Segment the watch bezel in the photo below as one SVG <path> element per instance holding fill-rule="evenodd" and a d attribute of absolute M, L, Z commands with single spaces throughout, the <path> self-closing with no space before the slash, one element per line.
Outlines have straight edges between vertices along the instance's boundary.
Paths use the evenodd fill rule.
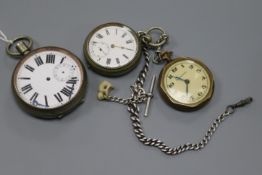
<path fill-rule="evenodd" d="M 112 22 L 108 23 L 102 24 L 94 28 L 88 35 L 85 40 L 83 48 L 85 58 L 90 65 L 92 69 L 96 72 L 105 76 L 118 76 L 123 75 L 129 72 L 135 68 L 138 64 L 140 60 L 141 54 L 141 42 L 136 32 L 130 27 L 124 24 L 115 22 Z M 89 44 L 91 39 L 96 32 L 101 29 L 110 26 L 116 26 L 120 27 L 125 28 L 133 35 L 137 44 L 137 51 L 132 61 L 127 64 L 126 65 L 115 68 L 110 68 L 102 66 L 93 61 L 91 54 L 90 56 Z"/>
<path fill-rule="evenodd" d="M 160 77 L 159 81 L 160 93 L 166 102 L 175 108 L 182 111 L 193 111 L 199 109 L 204 106 L 209 102 L 213 95 L 214 91 L 214 80 L 212 72 L 210 70 L 204 63 L 197 59 L 188 57 L 178 57 L 171 61 L 166 65 L 162 69 L 159 77 Z M 166 87 L 164 83 L 165 78 L 165 74 L 166 74 L 168 69 L 174 64 L 181 61 L 186 61 L 184 60 L 189 60 L 194 62 L 200 65 L 200 66 L 204 68 L 207 73 L 210 80 L 210 87 L 208 92 L 205 97 L 197 102 L 189 104 L 182 103 L 172 98 L 168 92 Z"/>
<path fill-rule="evenodd" d="M 82 102 L 84 97 L 86 93 L 86 88 L 88 83 L 87 80 L 87 75 L 83 64 L 77 56 L 76 56 L 71 52 L 63 48 L 56 47 L 52 46 L 46 46 L 48 47 L 43 47 L 32 50 L 19 61 L 14 70 L 12 77 L 12 89 L 15 95 L 15 98 L 18 103 L 25 111 L 38 118 L 47 119 L 56 119 L 63 118 L 63 116 L 71 111 Z M 78 92 L 71 100 L 60 106 L 55 108 L 47 109 L 39 108 L 30 104 L 26 102 L 20 97 L 17 85 L 17 75 L 21 67 L 25 61 L 31 58 L 31 56 L 44 51 L 55 51 L 63 53 L 70 56 L 77 64 L 79 66 L 81 75 L 83 79 L 80 85 L 80 88 Z"/>

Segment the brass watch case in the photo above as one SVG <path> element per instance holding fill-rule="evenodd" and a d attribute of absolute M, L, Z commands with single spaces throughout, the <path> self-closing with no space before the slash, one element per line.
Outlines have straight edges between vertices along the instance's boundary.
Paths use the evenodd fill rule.
<path fill-rule="evenodd" d="M 212 97 L 214 92 L 214 79 L 212 73 L 208 67 L 203 63 L 200 61 L 199 60 L 187 57 L 178 57 L 166 64 L 161 71 L 159 78 L 159 83 L 160 93 L 165 101 L 170 105 L 176 109 L 182 111 L 192 111 L 200 109 L 208 103 Z M 194 62 L 202 66 L 206 71 L 210 80 L 210 87 L 208 92 L 206 96 L 201 100 L 195 103 L 189 104 L 185 104 L 177 101 L 170 96 L 164 84 L 164 81 L 167 70 L 174 64 L 181 61 L 185 61 L 183 60 L 189 60 Z"/>
<path fill-rule="evenodd" d="M 36 49 L 31 51 L 22 58 L 16 66 L 12 76 L 12 88 L 15 95 L 15 98 L 17 102 L 21 108 L 35 117 L 43 119 L 59 119 L 63 118 L 66 114 L 70 112 L 79 105 L 83 102 L 86 93 L 87 83 L 87 75 L 84 66 L 80 60 L 79 58 L 69 51 L 65 49 L 57 47 L 49 46 L 48 47 L 44 47 Z M 48 109 L 46 109 L 38 108 L 25 102 L 20 98 L 18 93 L 19 93 L 16 82 L 17 75 L 18 71 L 24 62 L 28 59 L 33 55 L 44 51 L 56 51 L 64 53 L 74 59 L 80 69 L 81 75 L 83 78 L 82 84 L 80 86 L 79 92 L 69 101 L 63 105 L 56 108 Z"/>
<path fill-rule="evenodd" d="M 113 76 L 120 76 L 125 74 L 129 72 L 135 68 L 138 64 L 140 60 L 141 56 L 141 42 L 137 34 L 133 29 L 126 25 L 120 23 L 112 22 L 110 23 L 108 23 L 100 25 L 95 28 L 90 32 L 85 40 L 83 48 L 85 58 L 93 70 L 99 74 L 106 76 L 112 77 Z M 93 61 L 89 52 L 89 44 L 90 40 L 94 33 L 102 28 L 106 27 L 110 27 L 108 26 L 117 26 L 128 29 L 129 32 L 134 36 L 135 40 L 138 45 L 138 49 L 132 61 L 126 65 L 122 66 L 118 68 L 107 68 L 99 65 Z"/>

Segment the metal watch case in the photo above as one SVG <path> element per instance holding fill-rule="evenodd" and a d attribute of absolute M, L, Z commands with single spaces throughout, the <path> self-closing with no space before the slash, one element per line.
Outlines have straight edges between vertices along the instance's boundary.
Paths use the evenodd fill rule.
<path fill-rule="evenodd" d="M 82 63 L 79 58 L 77 58 L 74 54 L 69 51 L 65 49 L 56 47 L 48 46 L 49 47 L 44 47 L 36 49 L 31 51 L 22 58 L 16 66 L 12 76 L 12 88 L 15 95 L 16 100 L 18 103 L 25 111 L 38 118 L 47 119 L 58 119 L 63 118 L 64 115 L 70 112 L 79 105 L 83 102 L 85 96 L 87 85 L 87 75 L 84 67 Z M 44 109 L 38 108 L 25 102 L 19 97 L 17 89 L 16 79 L 18 71 L 24 62 L 28 59 L 33 55 L 43 51 L 56 51 L 64 53 L 68 55 L 70 55 L 71 58 L 75 60 L 78 65 L 80 69 L 81 75 L 83 76 L 83 80 L 80 88 L 77 94 L 68 102 L 63 105 L 56 108 L 48 109 Z"/>
<path fill-rule="evenodd" d="M 187 57 L 178 57 L 180 58 L 176 58 L 165 65 L 161 71 L 160 75 L 159 76 L 159 85 L 160 93 L 164 100 L 166 102 L 171 106 L 176 109 L 182 111 L 194 111 L 199 109 L 206 105 L 209 102 L 213 95 L 214 91 L 214 79 L 212 73 L 209 69 L 205 64 L 198 60 Z M 209 91 L 205 97 L 201 100 L 195 103 L 191 104 L 185 104 L 177 101 L 172 98 L 167 91 L 165 86 L 164 83 L 165 75 L 167 71 L 169 68 L 170 67 L 177 62 L 181 61 L 184 60 L 190 60 L 202 66 L 206 71 L 210 80 L 210 87 Z"/>
<path fill-rule="evenodd" d="M 120 76 L 125 74 L 129 72 L 135 68 L 138 64 L 140 60 L 141 54 L 141 42 L 137 34 L 133 29 L 126 25 L 120 23 L 112 22 L 110 23 L 103 24 L 98 26 L 90 32 L 85 40 L 83 48 L 84 54 L 85 57 L 88 63 L 94 71 L 98 73 L 99 74 L 106 76 Z M 101 66 L 97 64 L 92 60 L 88 50 L 89 44 L 91 38 L 95 32 L 102 28 L 106 27 L 109 26 L 117 26 L 125 28 L 127 28 L 134 37 L 136 42 L 138 45 L 138 50 L 135 56 L 131 62 L 126 65 L 123 66 L 118 68 L 106 68 Z"/>

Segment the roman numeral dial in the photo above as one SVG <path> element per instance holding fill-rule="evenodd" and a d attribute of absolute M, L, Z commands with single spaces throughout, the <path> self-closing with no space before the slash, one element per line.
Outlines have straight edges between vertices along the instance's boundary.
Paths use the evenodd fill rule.
<path fill-rule="evenodd" d="M 21 91 L 25 94 L 27 94 L 29 92 L 33 89 L 31 84 L 28 84 L 24 86 L 21 88 Z"/>
<path fill-rule="evenodd" d="M 31 72 L 34 72 L 35 68 L 33 68 L 33 67 L 29 65 L 25 65 L 24 67 Z"/>
<path fill-rule="evenodd" d="M 56 55 L 52 54 L 47 54 L 46 57 L 46 63 L 49 63 L 54 64 L 55 63 L 55 59 Z"/>
<path fill-rule="evenodd" d="M 43 64 L 44 64 L 44 63 L 41 57 L 39 56 L 35 58 L 35 63 L 36 61 L 37 66 L 39 66 Z"/>
<path fill-rule="evenodd" d="M 73 92 L 73 88 L 72 88 L 68 86 L 66 87 L 64 87 L 60 92 L 66 96 L 70 98 L 71 98 L 71 96 Z"/>
<path fill-rule="evenodd" d="M 81 99 L 82 97 L 81 88 L 85 82 L 84 81 L 84 70 L 78 58 L 73 55 L 69 52 L 60 48 L 51 48 L 45 48 L 34 51 L 26 56 L 17 67 L 14 73 L 13 78 L 14 76 L 13 86 L 16 93 L 23 103 L 25 103 L 32 108 L 42 109 L 46 110 L 58 108 L 62 107 L 63 105 L 70 104 L 75 98 L 79 98 L 81 93 Z"/>
<path fill-rule="evenodd" d="M 131 70 L 137 62 L 133 60 L 138 60 L 140 57 L 140 52 L 141 46 L 137 34 L 130 28 L 122 24 L 116 23 L 111 23 L 107 24 L 101 25 L 94 29 L 87 38 L 85 42 L 85 55 L 88 61 L 92 62 L 91 66 L 100 70 L 98 71 L 103 74 L 107 74 L 107 70 L 109 71 L 113 69 L 115 74 L 119 74 L 115 69 L 127 70 Z M 118 72 L 121 74 L 121 71 Z"/>

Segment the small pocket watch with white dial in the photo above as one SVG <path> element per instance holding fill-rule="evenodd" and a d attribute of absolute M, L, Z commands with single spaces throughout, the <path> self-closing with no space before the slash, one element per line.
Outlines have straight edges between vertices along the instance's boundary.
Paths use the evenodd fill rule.
<path fill-rule="evenodd" d="M 172 60 L 168 58 L 168 62 L 163 68 L 160 74 L 159 78 L 160 92 L 165 100 L 175 108 L 179 110 L 190 111 L 198 109 L 205 105 L 211 98 L 213 94 L 214 90 L 214 81 L 213 76 L 211 72 L 206 65 L 199 60 L 187 57 L 179 57 Z"/>
<path fill-rule="evenodd" d="M 134 30 L 127 26 L 123 24 L 119 23 L 107 23 L 99 26 L 92 30 L 87 37 L 85 41 L 83 51 L 84 49 L 84 54 L 88 62 L 93 70 L 100 74 L 107 76 L 116 76 L 124 74 L 130 71 L 135 68 L 138 63 L 140 59 L 141 51 L 141 45 L 140 40 L 138 34 Z"/>
<path fill-rule="evenodd" d="M 87 83 L 87 77 L 85 69 L 79 58 L 69 51 L 65 49 L 56 47 L 44 47 L 33 50 L 31 50 L 32 44 L 32 39 L 28 37 L 20 37 L 10 42 L 7 48 L 7 52 L 10 56 L 21 57 L 22 58 L 15 68 L 12 78 L 12 85 L 13 91 L 18 102 L 24 110 L 36 117 L 40 118 L 49 119 L 61 118 L 66 114 L 72 111 L 76 107 L 83 102 L 83 99 L 85 95 Z"/>

